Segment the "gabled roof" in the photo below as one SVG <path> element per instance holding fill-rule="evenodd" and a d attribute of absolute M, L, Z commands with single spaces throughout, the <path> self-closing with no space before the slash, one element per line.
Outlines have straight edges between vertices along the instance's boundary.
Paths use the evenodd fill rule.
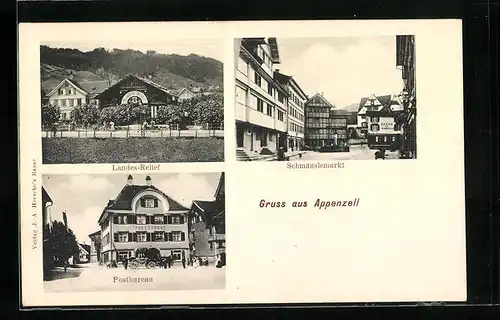
<path fill-rule="evenodd" d="M 333 108 L 335 107 L 324 97 L 324 96 L 319 93 L 317 93 L 311 97 L 306 103 L 306 105 L 310 104 L 313 101 L 318 99 L 324 103 L 326 107 L 327 106 Z"/>
<path fill-rule="evenodd" d="M 42 187 L 42 198 L 45 202 L 49 202 L 51 203 L 53 202 L 49 195 L 43 186 Z"/>
<path fill-rule="evenodd" d="M 387 95 L 377 96 L 373 95 L 382 105 L 383 106 L 390 106 L 392 99 L 392 95 Z M 364 97 L 362 98 L 361 98 L 358 110 L 358 112 L 364 107 L 369 98 L 370 97 Z"/>
<path fill-rule="evenodd" d="M 269 39 L 268 37 L 268 42 L 270 50 L 271 55 L 271 59 L 273 63 L 281 63 L 279 52 L 279 50 L 277 40 L 275 37 L 270 37 Z"/>
<path fill-rule="evenodd" d="M 85 94 L 88 94 L 88 92 L 84 89 L 75 81 L 68 79 L 70 78 L 65 78 L 51 91 L 45 96 L 49 97 L 52 96 L 64 83 L 68 83 L 69 84 L 81 92 Z"/>
<path fill-rule="evenodd" d="M 120 210 L 132 210 L 132 201 L 135 196 L 142 191 L 151 190 L 155 191 L 159 193 L 165 197 L 169 201 L 169 210 L 190 210 L 183 206 L 178 202 L 174 200 L 153 185 L 149 186 L 145 185 L 125 185 L 115 200 L 110 200 L 106 206 L 105 210 L 109 209 Z"/>
<path fill-rule="evenodd" d="M 98 98 L 103 94 L 108 91 L 112 88 L 131 78 L 134 78 L 159 90 L 167 94 L 172 96 L 173 95 L 169 90 L 158 84 L 148 79 L 143 78 L 136 75 L 130 74 L 117 82 L 110 87 L 109 87 L 105 90 L 99 93 L 95 98 Z"/>
<path fill-rule="evenodd" d="M 219 182 L 215 193 L 215 197 L 216 199 L 218 195 L 225 194 L 225 176 L 224 172 L 222 172 L 220 177 Z"/>
<path fill-rule="evenodd" d="M 178 93 L 174 94 L 178 97 L 184 92 L 186 91 L 194 95 L 194 93 L 188 89 L 186 88 L 181 89 Z"/>
<path fill-rule="evenodd" d="M 78 82 L 79 86 L 86 91 L 89 95 L 94 96 L 104 91 L 108 88 L 110 87 L 109 82 L 110 81 L 101 80 L 99 81 L 82 81 Z"/>
<path fill-rule="evenodd" d="M 90 246 L 85 244 L 82 244 L 78 243 L 78 245 L 81 251 L 84 251 L 84 253 L 89 254 L 90 252 Z"/>
<path fill-rule="evenodd" d="M 101 232 L 101 230 L 97 230 L 99 231 L 96 231 L 88 235 L 91 239 L 92 238 L 96 236 L 100 236 Z"/>
<path fill-rule="evenodd" d="M 197 213 L 202 217 L 203 222 L 204 222 L 208 225 L 212 225 L 214 221 L 214 217 L 223 211 L 224 211 L 224 208 L 219 204 L 215 201 L 210 201 L 194 200 L 191 209 Z"/>
<path fill-rule="evenodd" d="M 274 79 L 281 84 L 284 85 L 290 84 L 292 86 L 301 94 L 307 99 L 308 97 L 292 76 L 286 75 L 278 71 L 274 71 Z"/>

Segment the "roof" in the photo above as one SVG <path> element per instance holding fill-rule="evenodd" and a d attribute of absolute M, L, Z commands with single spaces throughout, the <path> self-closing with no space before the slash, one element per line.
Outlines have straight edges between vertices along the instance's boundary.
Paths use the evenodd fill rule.
<path fill-rule="evenodd" d="M 392 99 L 392 95 L 383 95 L 381 96 L 375 96 L 383 106 L 390 106 L 391 104 Z M 361 98 L 358 110 L 358 112 L 363 108 L 367 101 L 368 101 L 369 97 L 365 97 Z"/>
<path fill-rule="evenodd" d="M 219 182 L 215 193 L 215 197 L 216 199 L 218 195 L 224 195 L 225 193 L 225 176 L 224 172 L 222 172 L 220 177 Z"/>
<path fill-rule="evenodd" d="M 89 245 L 78 243 L 79 247 L 82 249 L 88 254 L 90 253 L 90 245 Z"/>
<path fill-rule="evenodd" d="M 276 81 L 283 85 L 291 84 L 297 91 L 301 91 L 298 93 L 301 94 L 307 99 L 307 95 L 305 93 L 292 76 L 286 75 L 278 71 L 274 71 L 274 77 Z"/>
<path fill-rule="evenodd" d="M 153 185 L 149 186 L 145 185 L 125 185 L 115 200 L 110 200 L 106 206 L 105 210 L 109 209 L 113 210 L 132 210 L 132 201 L 135 196 L 139 193 L 143 191 L 149 190 L 153 190 L 159 193 L 165 197 L 168 201 L 170 210 L 190 210 L 183 206 L 178 202 L 174 200 Z"/>
<path fill-rule="evenodd" d="M 169 90 L 162 86 L 148 79 L 143 78 L 133 74 L 129 74 L 105 90 L 96 95 L 96 99 L 98 97 L 112 88 L 120 84 L 126 80 L 132 78 L 134 78 L 147 84 L 167 94 L 172 96 L 173 95 L 170 90 Z"/>
<path fill-rule="evenodd" d="M 186 91 L 194 95 L 194 93 L 188 89 L 186 88 L 185 88 L 181 89 L 181 90 L 176 92 L 176 91 L 172 90 L 170 91 L 176 95 L 178 97 L 184 92 Z M 174 93 L 175 91 L 176 93 Z"/>
<path fill-rule="evenodd" d="M 88 235 L 91 239 L 93 237 L 101 234 L 101 230 L 97 230 L 99 231 L 96 231 Z"/>
<path fill-rule="evenodd" d="M 270 37 L 272 38 L 268 38 L 268 42 L 270 50 L 272 62 L 275 63 L 279 63 L 281 62 L 280 58 L 278 45 L 277 40 L 275 37 Z"/>
<path fill-rule="evenodd" d="M 214 217 L 222 211 L 224 211 L 224 208 L 219 204 L 215 201 L 194 200 L 192 206 L 192 210 L 196 212 L 201 216 L 203 221 L 208 225 L 214 224 L 213 223 L 213 221 Z"/>
<path fill-rule="evenodd" d="M 108 88 L 110 87 L 109 82 L 110 81 L 101 80 L 103 81 L 84 81 L 78 82 L 78 85 L 88 93 L 92 96 L 92 95 L 96 95 L 104 91 Z"/>
<path fill-rule="evenodd" d="M 88 92 L 80 86 L 77 82 L 72 80 L 68 78 L 65 78 L 55 87 L 48 93 L 47 94 L 46 96 L 50 96 L 56 92 L 63 84 L 67 82 L 68 83 L 79 90 L 83 92 L 88 94 Z"/>
<path fill-rule="evenodd" d="M 43 186 L 42 187 L 42 198 L 45 202 L 49 202 L 51 203 L 53 202 L 49 195 Z"/>
<path fill-rule="evenodd" d="M 315 93 L 306 103 L 306 105 L 310 104 L 313 100 L 317 100 L 318 99 L 322 100 L 325 105 L 330 107 L 333 108 L 335 107 L 324 97 L 324 96 L 319 93 Z"/>

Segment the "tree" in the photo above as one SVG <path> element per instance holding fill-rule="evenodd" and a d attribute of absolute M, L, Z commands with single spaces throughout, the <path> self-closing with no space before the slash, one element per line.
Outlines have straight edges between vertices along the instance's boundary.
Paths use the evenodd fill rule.
<path fill-rule="evenodd" d="M 53 258 L 55 262 L 55 264 L 61 266 L 71 257 L 79 252 L 78 242 L 77 244 L 76 238 L 72 230 L 66 227 L 63 222 L 57 221 L 53 221 L 52 229 L 50 235 L 46 244 L 50 246 L 51 250 L 49 251 Z"/>
<path fill-rule="evenodd" d="M 59 107 L 48 104 L 44 105 L 42 105 L 41 110 L 41 114 L 42 124 L 45 126 L 50 126 L 54 124 L 59 120 L 60 116 L 60 114 Z"/>
<path fill-rule="evenodd" d="M 84 125 L 86 129 L 88 125 L 97 124 L 99 117 L 99 111 L 97 106 L 91 104 L 89 105 L 85 104 L 85 105 L 75 107 L 71 112 L 71 118 L 78 124 Z"/>
<path fill-rule="evenodd" d="M 169 125 L 170 126 L 180 124 L 184 116 L 183 111 L 181 106 L 177 104 L 170 104 L 170 105 L 158 107 L 157 114 L 157 121 L 160 123 L 164 123 Z"/>
<path fill-rule="evenodd" d="M 215 93 L 210 95 L 202 97 L 197 103 L 195 107 L 199 123 L 218 124 L 222 123 L 224 118 L 223 95 L 219 93 Z"/>

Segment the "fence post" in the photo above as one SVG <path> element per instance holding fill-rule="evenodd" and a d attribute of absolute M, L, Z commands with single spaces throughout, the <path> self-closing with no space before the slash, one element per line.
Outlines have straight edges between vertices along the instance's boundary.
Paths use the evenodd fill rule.
<path fill-rule="evenodd" d="M 78 129 L 77 134 L 78 134 L 78 138 L 80 138 L 80 131 Z"/>
<path fill-rule="evenodd" d="M 163 128 L 160 128 L 160 137 L 163 137 Z"/>
<path fill-rule="evenodd" d="M 60 132 L 60 136 L 62 139 L 63 135 L 63 130 L 61 130 Z"/>
<path fill-rule="evenodd" d="M 110 130 L 110 137 L 112 137 L 112 130 Z"/>
<path fill-rule="evenodd" d="M 198 130 L 197 128 L 195 131 L 195 138 L 197 138 L 197 134 Z"/>
<path fill-rule="evenodd" d="M 180 137 L 180 126 L 178 129 L 178 137 Z"/>
<path fill-rule="evenodd" d="M 96 138 L 96 128 L 94 128 L 93 135 L 94 138 Z"/>

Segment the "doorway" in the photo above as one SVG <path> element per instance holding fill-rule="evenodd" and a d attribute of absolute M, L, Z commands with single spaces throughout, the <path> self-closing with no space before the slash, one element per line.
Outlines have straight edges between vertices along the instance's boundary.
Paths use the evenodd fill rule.
<path fill-rule="evenodd" d="M 243 148 L 244 146 L 244 129 L 240 127 L 237 127 L 236 133 L 237 147 L 239 148 Z"/>

